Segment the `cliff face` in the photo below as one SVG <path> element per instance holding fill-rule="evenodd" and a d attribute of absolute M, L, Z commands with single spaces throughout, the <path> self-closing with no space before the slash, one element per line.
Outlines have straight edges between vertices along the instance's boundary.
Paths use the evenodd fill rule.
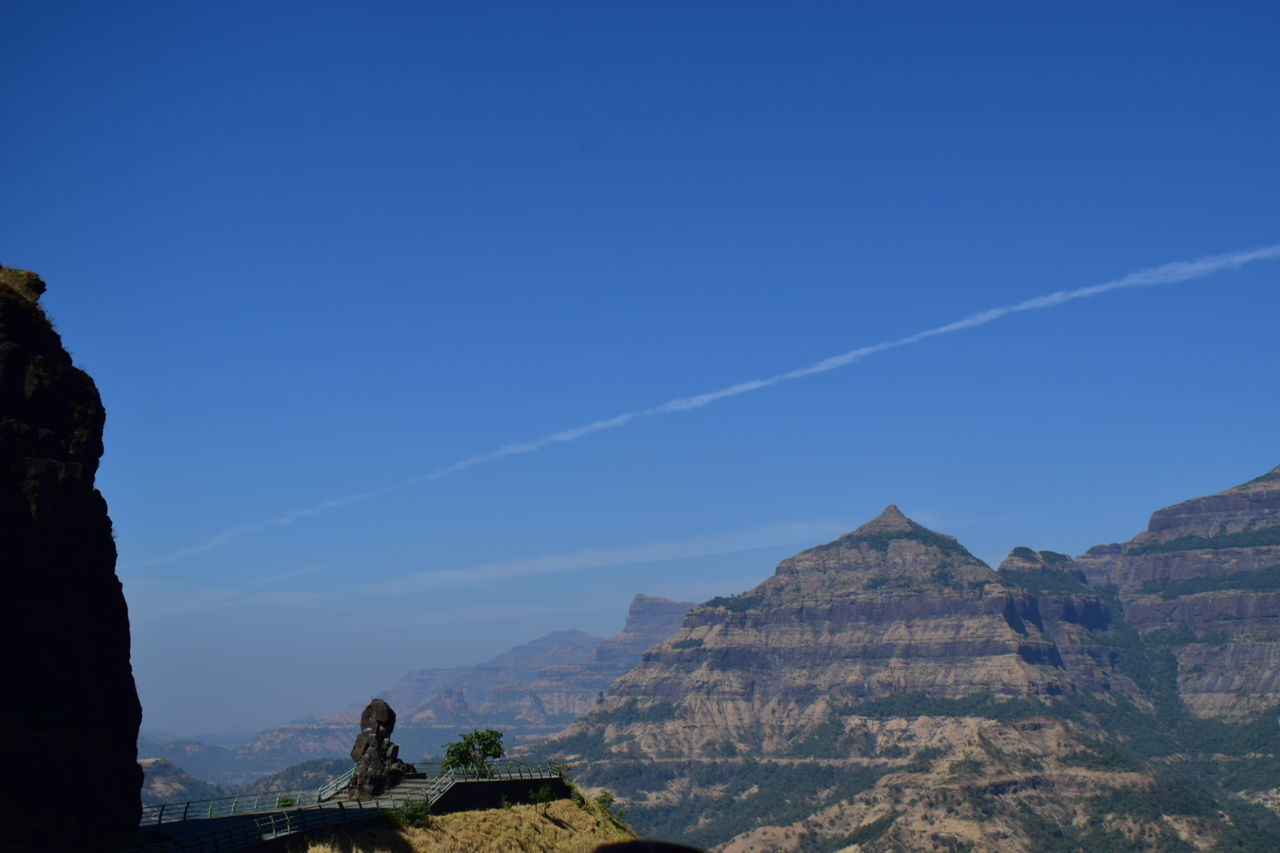
<path fill-rule="evenodd" d="M 878 518 L 834 542 L 808 550 L 778 565 L 775 575 L 743 595 L 713 599 L 691 613 L 677 632 L 645 654 L 643 663 L 615 682 L 602 706 L 578 725 L 590 727 L 594 719 L 668 713 L 678 724 L 609 733 L 649 754 L 693 756 L 782 749 L 796 735 L 823 718 L 833 704 L 861 702 L 914 691 L 934 698 L 958 698 L 980 692 L 1006 698 L 1057 694 L 1072 689 L 1072 676 L 1045 625 L 1038 600 L 1026 590 L 1009 584 L 955 541 L 913 523 L 892 506 Z"/>
<path fill-rule="evenodd" d="M 1034 593 L 1045 633 L 1053 643 L 1068 673 L 1074 689 L 1090 693 L 1119 693 L 1145 707 L 1147 703 L 1138 686 L 1122 670 L 1113 632 L 1116 616 L 1098 591 L 1090 586 L 1084 573 L 1072 559 L 1063 554 L 1018 547 L 1000 564 L 999 573 L 1004 581 Z"/>
<path fill-rule="evenodd" d="M 0 267 L 0 566 L 8 606 L 0 623 L 0 651 L 6 666 L 6 692 L 0 715 L 6 770 L 0 782 L 0 848 L 105 850 L 136 833 L 142 781 L 135 748 L 141 712 L 130 665 L 130 638 L 126 605 L 115 571 L 116 552 L 105 501 L 93 485 L 102 447 L 105 413 L 93 381 L 74 365 L 37 303 L 45 285 L 33 274 Z M 69 807 L 48 796 L 74 774 L 79 788 L 95 792 Z M 95 709 L 91 716 L 76 712 L 86 706 Z"/>
<path fill-rule="evenodd" d="M 1096 546 L 1076 561 L 1094 584 L 1116 584 L 1127 621 L 1171 649 L 1177 661 L 1179 694 L 1190 711 L 1199 716 L 1238 721 L 1277 704 L 1280 687 L 1280 472 L 1280 467 L 1252 481 L 1214 495 L 1192 499 L 1155 512 L 1147 529 L 1124 544 Z"/>
<path fill-rule="evenodd" d="M 1102 696 L 1108 709 L 1118 696 L 1145 701 L 1118 663 L 1113 613 L 1066 556 L 1021 548 L 995 573 L 953 539 L 913 523 L 891 505 L 881 516 L 827 545 L 809 549 L 781 563 L 772 577 L 742 595 L 713 599 L 690 612 L 677 632 L 645 653 L 642 663 L 615 682 L 602 704 L 536 750 L 578 766 L 582 782 L 621 793 L 640 831 L 702 845 L 724 844 L 741 832 L 740 849 L 802 849 L 806 833 L 824 850 L 865 823 L 907 815 L 906 805 L 955 766 L 979 765 L 1044 787 L 1044 766 L 1030 763 L 1051 742 L 1070 753 L 1087 751 L 1076 724 L 1040 720 L 1055 701 Z M 1010 821 L 997 832 L 971 804 L 965 806 L 964 829 L 948 836 L 963 843 L 993 843 L 1021 831 L 1015 817 L 1023 807 L 1010 804 Z M 1075 783 L 1065 768 L 1061 791 L 1027 800 L 1025 807 L 1063 810 L 1081 786 L 1100 792 L 1149 783 L 1137 777 Z M 903 844 L 918 841 L 904 819 L 894 836 Z M 967 784 L 952 805 L 978 797 Z M 763 824 L 780 830 L 777 838 L 751 830 Z M 921 821 L 936 814 L 923 807 Z"/>

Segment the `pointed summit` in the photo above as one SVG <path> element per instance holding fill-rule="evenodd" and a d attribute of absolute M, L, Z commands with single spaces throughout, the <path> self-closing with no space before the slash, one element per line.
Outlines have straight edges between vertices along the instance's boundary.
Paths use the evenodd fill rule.
<path fill-rule="evenodd" d="M 880 515 L 857 528 L 854 532 L 853 536 L 874 536 L 895 533 L 910 533 L 917 525 L 904 515 L 895 504 L 889 504 Z"/>
<path fill-rule="evenodd" d="M 963 588 L 999 582 L 999 577 L 984 563 L 969 552 L 953 537 L 935 532 L 909 519 L 892 503 L 880 515 L 834 541 L 805 550 L 779 564 L 774 576 L 744 595 L 746 599 L 777 603 L 784 601 L 812 600 L 876 590 L 917 589 L 928 587 L 950 587 Z"/>

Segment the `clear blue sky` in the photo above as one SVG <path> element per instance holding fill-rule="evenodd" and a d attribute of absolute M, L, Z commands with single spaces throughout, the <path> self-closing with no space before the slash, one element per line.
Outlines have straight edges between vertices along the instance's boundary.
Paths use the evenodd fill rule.
<path fill-rule="evenodd" d="M 45 301 L 76 360 L 97 378 L 110 415 L 100 485 L 113 510 L 148 727 L 183 732 L 245 730 L 363 700 L 410 668 L 470 663 L 552 629 L 614 633 L 634 592 L 700 600 L 753 586 L 786 555 L 858 525 L 891 502 L 995 563 L 1016 544 L 1072 552 L 1133 535 L 1156 507 L 1247 480 L 1280 463 L 1276 384 L 1280 259 L 1193 280 L 1110 292 L 884 351 L 847 366 L 422 479 L 461 460 L 670 401 L 781 373 L 1037 296 L 1102 283 L 1154 265 L 1280 244 L 1280 13 L 1274 3 L 329 3 L 11 2 L 3 7 L 0 263 L 38 270 L 51 285 Z M 373 495 L 271 525 L 297 511 L 372 491 Z"/>

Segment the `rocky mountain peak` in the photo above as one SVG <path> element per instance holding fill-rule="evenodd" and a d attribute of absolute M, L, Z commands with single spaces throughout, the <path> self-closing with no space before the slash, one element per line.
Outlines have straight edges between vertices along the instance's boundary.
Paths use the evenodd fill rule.
<path fill-rule="evenodd" d="M 895 504 L 889 504 L 880 515 L 854 530 L 853 536 L 875 536 L 894 533 L 910 533 L 914 527 L 918 526 L 902 513 Z"/>
<path fill-rule="evenodd" d="M 803 600 L 877 590 L 990 583 L 999 581 L 999 577 L 984 563 L 974 556 L 953 537 L 935 532 L 909 519 L 894 505 L 889 505 L 879 516 L 832 542 L 806 550 L 779 564 L 774 576 L 748 595 L 763 596 L 770 601 Z"/>
<path fill-rule="evenodd" d="M 1079 576 L 1079 570 L 1075 568 L 1073 560 L 1067 555 L 1047 550 L 1037 551 L 1030 548 L 1020 546 L 1014 548 L 1009 555 L 1000 565 L 998 571 L 1002 573 L 1013 571 L 1020 572 L 1055 573 L 1068 573 Z"/>

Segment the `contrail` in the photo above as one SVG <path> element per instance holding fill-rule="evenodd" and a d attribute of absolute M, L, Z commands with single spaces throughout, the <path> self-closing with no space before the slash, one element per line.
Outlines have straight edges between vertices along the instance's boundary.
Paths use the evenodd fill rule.
<path fill-rule="evenodd" d="M 715 391 L 673 399 L 652 408 L 628 412 L 524 442 L 505 445 L 488 452 L 463 459 L 428 473 L 390 486 L 330 500 L 271 519 L 232 528 L 204 542 L 173 553 L 124 565 L 141 566 L 163 563 L 217 548 L 240 536 L 268 528 L 287 525 L 328 510 L 377 497 L 415 483 L 438 479 L 474 466 L 537 451 L 554 444 L 571 442 L 599 431 L 625 426 L 639 418 L 694 410 L 728 398 L 845 367 L 874 354 L 919 343 L 928 339 L 986 325 L 1009 315 L 1049 308 L 1119 290 L 1176 283 L 1238 268 L 1254 262 L 1280 258 L 1280 243 L 1256 249 L 1175 262 L 1133 272 L 1110 282 L 1038 296 L 1015 304 L 988 309 L 952 322 L 897 339 L 858 348 L 797 369 L 767 377 L 738 383 Z"/>

